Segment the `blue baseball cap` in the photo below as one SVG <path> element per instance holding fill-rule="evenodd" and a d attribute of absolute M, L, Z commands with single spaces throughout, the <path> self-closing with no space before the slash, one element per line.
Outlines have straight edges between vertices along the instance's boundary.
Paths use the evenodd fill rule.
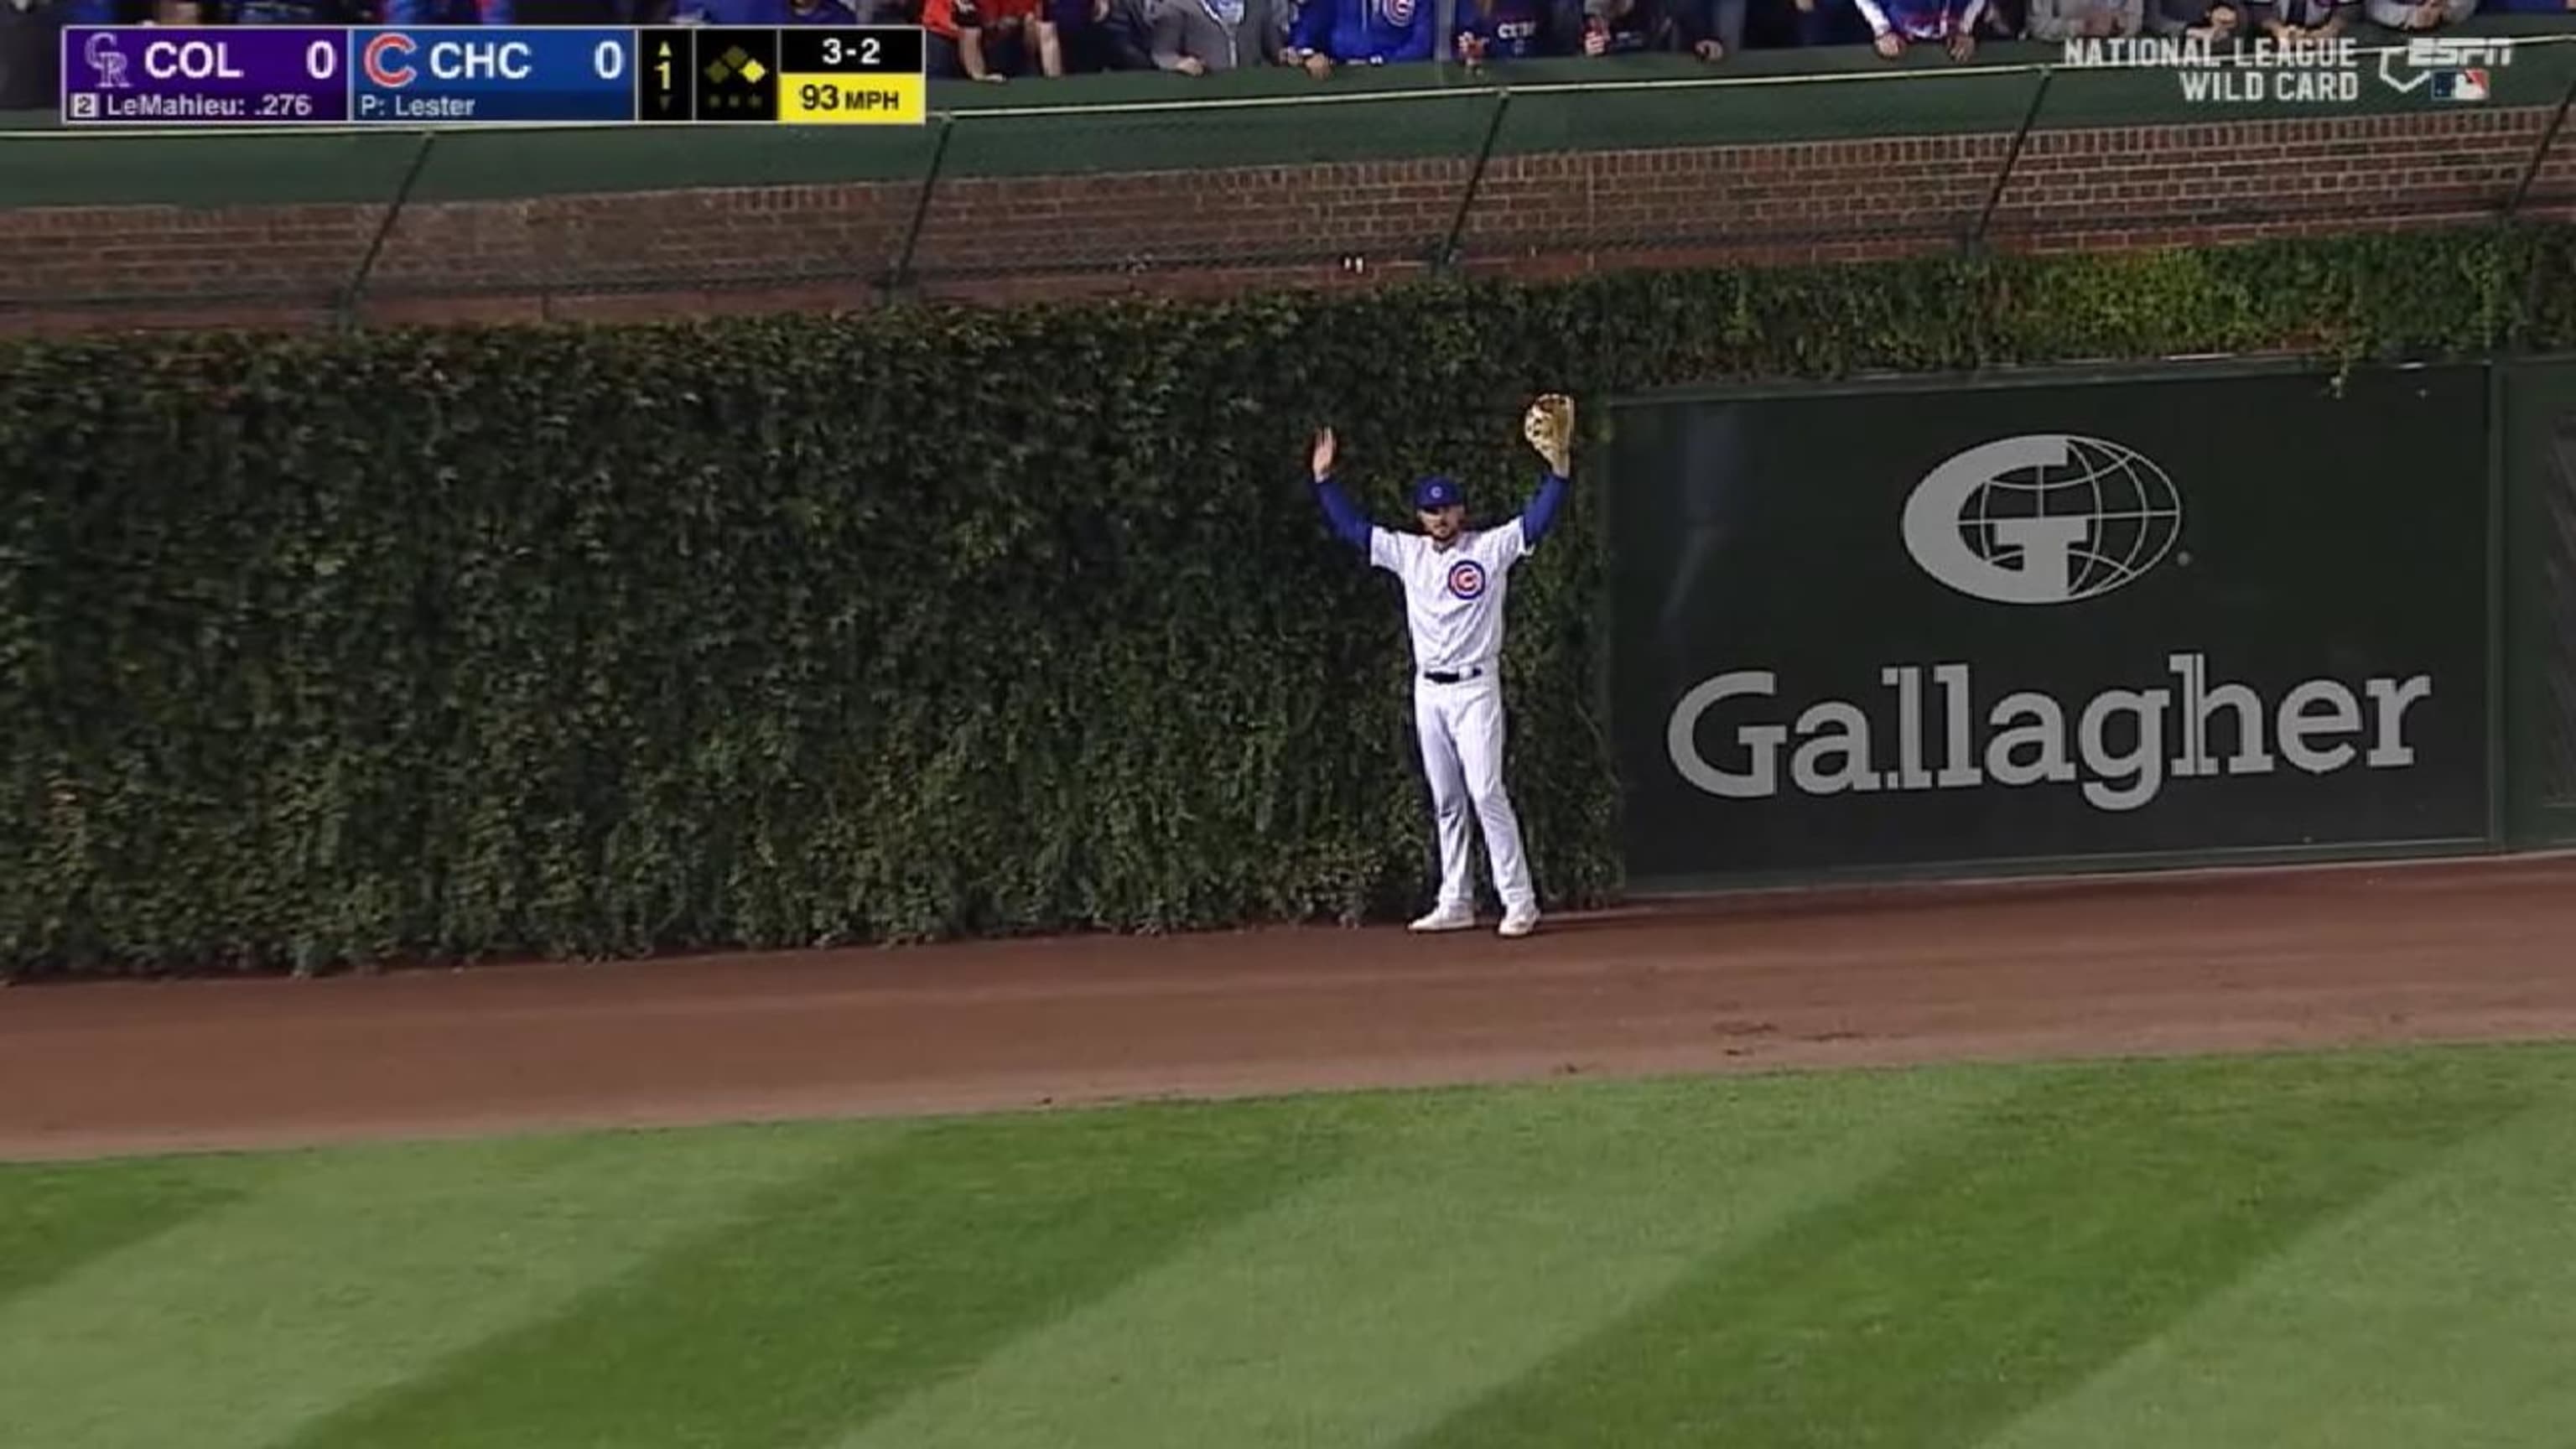
<path fill-rule="evenodd" d="M 1445 476 L 1432 476 L 1421 479 L 1414 489 L 1414 504 L 1418 510 L 1431 511 L 1463 504 L 1463 494 L 1457 484 Z"/>

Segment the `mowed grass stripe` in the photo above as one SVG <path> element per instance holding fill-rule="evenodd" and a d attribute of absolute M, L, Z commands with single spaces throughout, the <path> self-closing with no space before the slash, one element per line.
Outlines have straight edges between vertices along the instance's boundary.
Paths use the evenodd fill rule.
<path fill-rule="evenodd" d="M 2324 1222 L 2438 1164 L 2447 1148 L 2526 1108 L 2531 1091 L 2490 1058 L 2423 1058 L 2159 1063 L 2035 1072 L 2028 1088 L 1971 1133 L 1933 1144 L 1891 1174 L 1784 1227 L 1757 1252 L 1729 1254 L 1645 1309 L 1419 1439 L 1424 1449 L 1507 1449 L 1507 1445 L 1726 1445 L 1754 1449 L 1966 1446 L 2077 1385 Z"/>
<path fill-rule="evenodd" d="M 291 1157 L 258 1192 L 0 1304 L 0 1443 L 52 1449 L 250 1449 L 284 1440 L 315 1418 L 436 1367 L 443 1358 L 552 1310 L 671 1242 L 732 1214 L 749 1195 L 897 1139 L 900 1129 L 744 1129 L 679 1134 L 628 1134 L 379 1148 Z M 88 1171 L 156 1171 L 153 1164 L 104 1163 Z"/>
<path fill-rule="evenodd" d="M 2576 1078 L 2560 1091 L 2349 1217 L 2331 1222 L 2074 1392 L 2058 1399 L 1988 1441 L 1996 1449 L 2192 1449 L 2240 1444 L 2283 1449 L 2562 1449 L 2576 1439 L 2576 1169 Z"/>
<path fill-rule="evenodd" d="M 1097 1304 L 1012 1344 L 966 1376 L 910 1400 L 843 1440 L 843 1449 L 1244 1449 L 1278 1445 L 1359 1446 L 1397 1441 L 1657 1294 L 1706 1255 L 1766 1236 L 1780 1223 L 1849 1191 L 1901 1158 L 1907 1141 L 1943 1134 L 2004 1088 L 1992 1075 L 1953 1073 L 1550 1087 L 1416 1097 L 1418 1119 L 1355 1167 L 1224 1231 Z"/>
<path fill-rule="evenodd" d="M 68 1274 L 86 1262 L 119 1251 L 236 1200 L 252 1190 L 267 1170 L 266 1164 L 244 1159 L 207 1157 L 155 1161 L 103 1171 L 87 1165 L 0 1165 L 0 1303 Z M 0 1367 L 0 1384 L 9 1372 Z"/>
<path fill-rule="evenodd" d="M 1110 1291 L 1202 1235 L 1259 1208 L 1296 1184 L 1338 1170 L 1355 1146 L 1401 1112 L 1392 1103 L 1308 1101 L 1227 1107 L 1167 1106 L 1057 1116 L 963 1120 L 921 1126 L 899 1149 L 773 1191 L 733 1223 L 682 1242 L 544 1322 L 530 1325 L 302 1435 L 296 1449 L 374 1449 L 470 1445 L 477 1449 L 657 1449 L 661 1446 L 792 1446 L 822 1442 L 875 1407 L 967 1369 L 995 1348 Z"/>

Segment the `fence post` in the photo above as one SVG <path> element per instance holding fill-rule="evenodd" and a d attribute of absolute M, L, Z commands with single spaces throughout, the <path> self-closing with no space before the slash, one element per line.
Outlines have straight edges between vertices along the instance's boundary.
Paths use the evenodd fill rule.
<path fill-rule="evenodd" d="M 387 204 L 377 227 L 353 274 L 343 288 L 335 312 L 335 325 L 343 331 L 356 326 L 358 310 L 374 266 L 425 167 L 438 135 L 435 130 L 424 130 L 395 192 Z"/>
<path fill-rule="evenodd" d="M 2566 90 L 2551 117 L 2544 127 L 2535 147 L 2502 211 L 2503 218 L 2509 220 L 2515 217 L 2537 179 L 2576 99 L 2576 76 L 2572 76 Z"/>
<path fill-rule="evenodd" d="M 1972 230 L 1964 240 L 1963 251 L 1972 256 L 1982 253 L 1991 219 L 2001 200 L 2033 125 L 2040 114 L 2056 67 L 2043 65 L 2025 113 L 2011 140 Z"/>
<path fill-rule="evenodd" d="M 923 229 L 931 200 L 944 169 L 944 161 L 956 121 L 954 113 L 940 113 L 932 150 L 918 189 L 914 208 L 897 257 L 882 286 L 886 301 L 896 301 L 911 284 L 911 270 L 919 237 Z"/>
<path fill-rule="evenodd" d="M 1447 233 L 1431 262 L 1434 272 L 1446 272 L 1457 264 L 1463 231 L 1479 191 L 1511 100 L 1511 91 L 1507 86 L 1496 88 L 1494 107 Z"/>

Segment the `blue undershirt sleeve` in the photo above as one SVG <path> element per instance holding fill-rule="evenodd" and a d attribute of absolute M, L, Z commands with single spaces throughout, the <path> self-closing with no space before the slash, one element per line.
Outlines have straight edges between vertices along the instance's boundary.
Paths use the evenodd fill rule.
<path fill-rule="evenodd" d="M 1314 487 L 1318 501 L 1334 534 L 1353 547 L 1365 553 L 1370 549 L 1372 526 L 1334 479 L 1327 477 L 1315 481 Z"/>
<path fill-rule="evenodd" d="M 1569 485 L 1565 477 L 1549 472 L 1544 477 L 1540 487 L 1522 514 L 1522 532 L 1525 545 L 1535 547 L 1552 528 L 1556 516 L 1564 501 Z"/>

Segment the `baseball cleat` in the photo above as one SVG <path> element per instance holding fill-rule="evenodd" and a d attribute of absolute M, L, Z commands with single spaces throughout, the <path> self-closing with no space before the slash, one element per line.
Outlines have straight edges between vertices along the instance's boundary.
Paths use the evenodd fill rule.
<path fill-rule="evenodd" d="M 1511 938 L 1526 936 L 1534 930 L 1539 920 L 1539 914 L 1534 906 L 1508 910 L 1498 928 L 1498 934 L 1504 937 Z"/>
<path fill-rule="evenodd" d="M 1442 932 L 1472 928 L 1476 923 L 1472 907 L 1460 905 L 1443 905 L 1410 923 L 1409 930 L 1416 932 Z"/>

